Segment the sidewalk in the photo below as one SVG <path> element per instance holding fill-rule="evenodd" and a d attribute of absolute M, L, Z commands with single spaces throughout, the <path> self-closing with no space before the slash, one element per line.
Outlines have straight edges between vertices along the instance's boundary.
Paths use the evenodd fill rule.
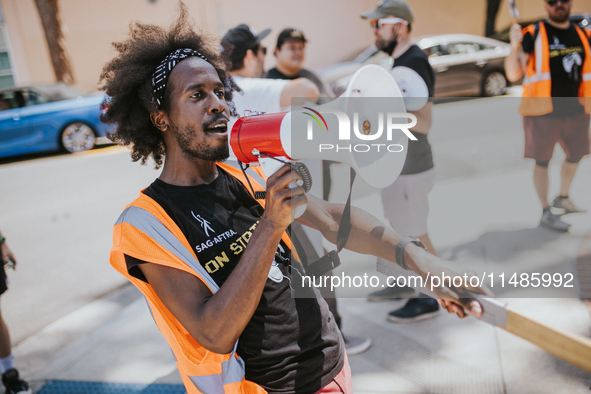
<path fill-rule="evenodd" d="M 369 303 L 362 297 L 372 289 L 364 289 L 358 298 L 339 299 L 345 333 L 372 336 L 373 345 L 367 352 L 350 357 L 355 393 L 587 393 L 591 384 L 591 375 L 554 357 L 523 340 L 471 317 L 461 320 L 445 313 L 435 319 L 404 325 L 389 323 L 385 315 L 400 305 L 400 301 Z M 132 286 L 124 286 L 116 292 L 94 302 L 56 322 L 18 345 L 14 350 L 22 375 L 31 381 L 34 390 L 44 394 L 60 392 L 58 383 L 46 384 L 51 381 L 77 381 L 130 384 L 126 385 L 87 385 L 69 393 L 142 392 L 183 392 L 170 349 L 152 321 L 143 297 Z M 504 263 L 528 271 L 533 265 L 576 264 L 581 238 L 591 231 L 591 212 L 569 215 L 564 219 L 573 224 L 570 233 L 560 234 L 538 227 L 540 214 L 532 184 L 530 168 L 520 168 L 468 178 L 438 181 L 431 194 L 430 234 L 441 256 L 460 265 L 491 269 Z M 565 332 L 591 336 L 589 314 L 583 302 L 574 298 L 510 298 L 513 294 L 507 290 L 498 293 L 516 311 Z M 591 208 L 591 159 L 582 160 L 572 192 L 580 206 Z M 375 274 L 375 258 L 344 251 L 341 258 L 348 274 Z M 354 194 L 354 204 L 379 217 L 383 216 L 379 195 L 358 182 Z M 559 167 L 551 166 L 551 179 L 557 179 Z"/>

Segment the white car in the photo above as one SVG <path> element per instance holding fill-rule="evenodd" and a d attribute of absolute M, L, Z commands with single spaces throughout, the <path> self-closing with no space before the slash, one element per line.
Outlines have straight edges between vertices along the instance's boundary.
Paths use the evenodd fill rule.
<path fill-rule="evenodd" d="M 509 85 L 504 72 L 504 58 L 510 54 L 510 44 L 489 38 L 474 35 L 462 34 L 441 35 L 421 37 L 415 40 L 416 44 L 428 55 L 429 61 L 435 72 L 435 97 L 460 96 L 495 96 L 504 94 L 506 89 Z M 354 60 L 333 65 L 320 70 L 316 73 L 330 85 L 336 95 L 340 95 L 346 87 L 349 80 L 355 71 L 366 64 L 378 64 L 389 70 L 393 64 L 393 59 L 375 47 L 371 46 L 358 55 Z"/>

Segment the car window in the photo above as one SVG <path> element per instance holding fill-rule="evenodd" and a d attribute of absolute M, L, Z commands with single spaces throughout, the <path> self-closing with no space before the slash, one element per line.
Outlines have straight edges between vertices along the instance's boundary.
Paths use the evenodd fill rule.
<path fill-rule="evenodd" d="M 496 49 L 496 46 L 494 45 L 480 44 L 480 49 L 483 50 L 492 50 Z"/>
<path fill-rule="evenodd" d="M 444 53 L 443 54 L 443 49 L 441 45 L 435 45 L 422 49 L 429 58 L 434 57 L 442 56 Z"/>
<path fill-rule="evenodd" d="M 480 49 L 479 44 L 471 42 L 455 42 L 447 44 L 447 50 L 449 55 L 458 54 L 471 54 L 475 53 Z"/>
<path fill-rule="evenodd" d="M 9 109 L 18 108 L 18 105 L 15 98 L 15 92 L 13 91 L 5 91 L 1 93 L 0 94 L 0 111 L 9 110 Z"/>
<path fill-rule="evenodd" d="M 38 105 L 39 104 L 44 104 L 50 101 L 47 96 L 39 92 L 38 92 L 31 90 L 27 91 L 28 95 L 28 100 L 27 98 L 26 106 Z"/>
<path fill-rule="evenodd" d="M 4 98 L 5 97 L 0 97 L 0 111 L 8 110 L 13 108 L 11 102 Z"/>
<path fill-rule="evenodd" d="M 71 99 L 75 99 L 81 97 L 85 95 L 85 93 L 70 85 L 67 85 L 63 83 L 56 83 L 58 84 L 36 85 L 34 90 L 42 94 L 46 97 L 49 102 L 58 101 Z"/>

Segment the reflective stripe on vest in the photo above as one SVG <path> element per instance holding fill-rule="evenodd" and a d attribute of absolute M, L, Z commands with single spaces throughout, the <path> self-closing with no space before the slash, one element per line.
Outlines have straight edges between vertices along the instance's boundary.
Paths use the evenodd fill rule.
<path fill-rule="evenodd" d="M 531 83 L 535 83 L 540 82 L 544 80 L 550 80 L 551 76 L 549 68 L 549 62 L 544 62 L 546 56 L 549 60 L 549 54 L 545 53 L 549 48 L 547 40 L 547 35 L 545 27 L 542 21 L 540 24 L 538 35 L 536 38 L 534 47 L 535 59 L 535 74 L 530 77 Z M 549 97 L 551 92 L 548 92 L 548 97 Z"/>
<path fill-rule="evenodd" d="M 193 269 L 214 294 L 219 290 L 219 287 L 203 267 L 193 255 L 172 233 L 166 226 L 151 213 L 144 209 L 136 206 L 130 206 L 121 214 L 116 224 L 126 223 L 134 227 L 149 236 L 161 247 L 177 257 Z M 209 375 L 195 376 L 188 376 L 199 391 L 205 394 L 225 394 L 224 385 L 228 384 L 242 382 L 244 378 L 245 364 L 243 360 L 236 355 L 237 341 L 230 356 L 229 360 L 222 362 L 222 373 Z"/>
<path fill-rule="evenodd" d="M 194 270 L 211 290 L 214 293 L 218 291 L 219 287 L 197 260 L 190 251 L 188 251 L 181 241 L 176 238 L 156 217 L 149 212 L 141 208 L 134 206 L 129 206 L 121 215 L 115 224 L 127 223 L 149 236 L 163 248 L 167 250 L 184 262 Z"/>
<path fill-rule="evenodd" d="M 222 362 L 222 374 L 208 375 L 203 376 L 189 377 L 195 385 L 197 389 L 205 394 L 224 394 L 225 392 L 223 386 L 227 384 L 241 382 L 244 375 L 245 365 L 243 360 L 234 356 L 236 348 L 235 344 L 230 360 Z"/>
<path fill-rule="evenodd" d="M 551 75 L 548 71 L 548 73 L 537 73 L 527 79 L 529 83 L 534 83 L 545 80 L 549 80 L 551 79 Z"/>
<path fill-rule="evenodd" d="M 591 113 L 591 61 L 589 58 L 591 55 L 591 46 L 590 42 L 591 32 L 577 28 L 581 41 L 582 41 L 586 56 L 582 69 L 582 80 L 581 85 L 579 91 L 580 103 L 585 107 L 585 111 L 587 114 Z"/>

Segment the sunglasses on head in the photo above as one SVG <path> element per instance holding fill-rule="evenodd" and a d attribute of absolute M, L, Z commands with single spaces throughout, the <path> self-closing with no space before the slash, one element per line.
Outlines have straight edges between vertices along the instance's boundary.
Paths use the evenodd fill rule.
<path fill-rule="evenodd" d="M 554 6 L 559 3 L 564 4 L 566 4 L 570 2 L 570 0 L 546 0 L 546 3 L 551 6 Z"/>
<path fill-rule="evenodd" d="M 399 18 L 393 17 L 391 18 L 384 18 L 370 21 L 370 26 L 375 29 L 379 29 L 385 24 L 393 24 L 402 23 L 408 26 L 408 22 L 406 20 Z"/>

